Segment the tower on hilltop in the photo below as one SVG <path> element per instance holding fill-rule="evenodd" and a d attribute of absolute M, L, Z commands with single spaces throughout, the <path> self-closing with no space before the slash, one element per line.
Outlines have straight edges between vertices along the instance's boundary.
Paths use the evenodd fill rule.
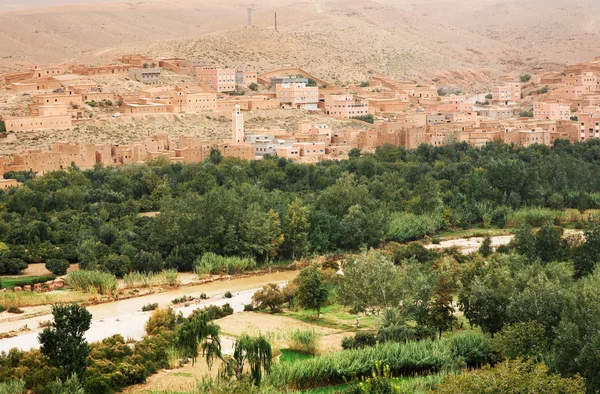
<path fill-rule="evenodd" d="M 232 116 L 232 120 L 233 142 L 244 142 L 244 117 L 239 105 L 236 105 Z"/>

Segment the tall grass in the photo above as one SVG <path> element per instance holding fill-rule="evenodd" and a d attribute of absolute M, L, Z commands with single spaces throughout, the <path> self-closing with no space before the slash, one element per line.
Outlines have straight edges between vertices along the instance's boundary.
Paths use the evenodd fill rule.
<path fill-rule="evenodd" d="M 23 394 L 26 392 L 25 389 L 25 381 L 21 380 L 8 380 L 10 381 L 2 382 L 0 384 L 0 394 Z"/>
<path fill-rule="evenodd" d="M 433 214 L 423 215 L 416 215 L 411 213 L 401 212 L 394 212 L 391 217 L 387 238 L 392 241 L 400 242 L 404 242 L 422 239 L 426 235 L 432 235 L 442 228 L 444 223 L 442 218 L 438 215 Z"/>
<path fill-rule="evenodd" d="M 88 293 L 95 293 L 103 295 L 114 295 L 117 290 L 118 284 L 116 276 L 112 274 L 98 271 L 78 270 L 70 273 L 67 277 L 67 283 L 75 289 Z"/>
<path fill-rule="evenodd" d="M 287 343 L 289 349 L 304 353 L 310 355 L 316 355 L 318 352 L 319 342 L 321 335 L 314 329 L 295 329 L 288 332 L 286 337 Z"/>
<path fill-rule="evenodd" d="M 47 293 L 25 292 L 21 292 L 17 293 L 13 292 L 0 292 L 0 306 L 1 306 L 7 309 L 13 307 L 27 307 L 60 303 L 71 303 L 75 302 L 79 303 L 84 302 L 89 300 L 90 296 L 80 292 L 74 291 L 61 291 L 59 292 Z"/>
<path fill-rule="evenodd" d="M 395 376 L 409 376 L 430 374 L 449 369 L 451 370 L 461 367 L 480 364 L 480 360 L 488 360 L 490 355 L 489 337 L 480 334 L 469 333 L 435 341 L 427 340 L 403 344 L 395 343 L 388 343 L 358 350 L 346 350 L 296 362 L 292 364 L 277 364 L 266 378 L 266 383 L 281 388 L 286 387 L 296 389 L 304 389 L 339 384 L 357 377 L 367 377 L 372 375 L 377 364 L 389 366 L 391 374 Z"/>
<path fill-rule="evenodd" d="M 183 356 L 180 350 L 175 346 L 169 346 L 166 351 L 169 368 L 172 369 L 178 368 L 182 365 L 181 360 Z"/>
<path fill-rule="evenodd" d="M 562 211 L 543 208 L 531 207 L 533 208 L 524 208 L 508 213 L 507 218 L 506 225 L 510 227 L 526 224 L 530 226 L 537 227 L 541 226 L 547 223 L 551 223 L 557 220 L 563 223 L 568 221 L 569 217 Z"/>
<path fill-rule="evenodd" d="M 134 272 L 126 274 L 123 278 L 126 288 L 140 288 L 158 286 L 174 286 L 178 284 L 178 274 L 177 270 L 171 269 L 156 273 L 146 273 Z"/>
<path fill-rule="evenodd" d="M 230 274 L 230 275 L 239 273 L 256 268 L 256 262 L 253 258 L 237 257 L 229 257 L 221 256 L 211 252 L 209 252 L 196 259 L 194 263 L 194 271 L 197 275 L 212 274 Z"/>

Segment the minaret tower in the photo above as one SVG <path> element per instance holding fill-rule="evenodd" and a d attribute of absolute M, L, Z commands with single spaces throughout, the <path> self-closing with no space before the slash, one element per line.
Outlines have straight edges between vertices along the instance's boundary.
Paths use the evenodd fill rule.
<path fill-rule="evenodd" d="M 232 124 L 233 138 L 233 142 L 238 142 L 236 143 L 244 142 L 244 117 L 239 105 L 236 105 L 232 117 Z"/>

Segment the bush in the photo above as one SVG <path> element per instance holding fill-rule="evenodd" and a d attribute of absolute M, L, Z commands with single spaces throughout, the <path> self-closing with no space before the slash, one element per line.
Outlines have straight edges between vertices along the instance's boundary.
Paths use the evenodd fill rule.
<path fill-rule="evenodd" d="M 310 355 L 316 355 L 318 351 L 318 347 L 319 343 L 320 335 L 315 329 L 308 329 L 304 330 L 300 329 L 296 329 L 291 331 L 287 335 L 287 344 L 289 349 L 293 350 Z"/>
<path fill-rule="evenodd" d="M 0 305 L 0 313 L 6 311 L 6 308 L 4 306 Z"/>
<path fill-rule="evenodd" d="M 562 220 L 565 214 L 561 211 L 544 208 L 524 208 L 519 210 L 509 213 L 507 219 L 507 226 L 514 227 L 525 224 L 534 227 L 539 227 L 547 223 L 553 223 L 555 219 Z"/>
<path fill-rule="evenodd" d="M 519 76 L 519 80 L 523 83 L 529 82 L 531 79 L 531 75 L 529 74 L 523 74 Z"/>
<path fill-rule="evenodd" d="M 136 271 L 146 273 L 154 272 L 158 272 L 162 271 L 164 266 L 162 257 L 160 253 L 154 252 L 141 251 L 136 254 L 132 262 L 132 268 Z"/>
<path fill-rule="evenodd" d="M 572 378 L 563 378 L 559 375 L 550 373 L 544 364 L 532 364 L 521 361 L 512 361 L 499 364 L 493 367 L 487 366 L 480 370 L 471 371 L 463 374 L 459 374 L 445 378 L 433 393 L 448 394 L 460 393 L 465 394 L 494 393 L 502 393 L 506 392 L 517 393 L 573 394 L 582 394 L 586 393 L 584 379 L 577 375 Z"/>
<path fill-rule="evenodd" d="M 117 279 L 115 275 L 106 272 L 81 270 L 71 272 L 68 276 L 66 280 L 69 285 L 78 290 L 89 293 L 97 293 L 103 295 L 113 295 L 117 292 L 118 284 Z"/>
<path fill-rule="evenodd" d="M 254 269 L 257 265 L 255 260 L 251 258 L 233 257 L 228 257 L 220 256 L 214 253 L 206 253 L 201 257 L 196 259 L 194 263 L 194 271 L 197 275 L 212 274 L 228 274 L 232 275 L 241 273 L 247 270 Z"/>
<path fill-rule="evenodd" d="M 413 327 L 405 325 L 399 325 L 398 324 L 385 327 L 380 329 L 377 335 L 377 343 L 396 342 L 403 343 L 413 341 L 417 341 L 427 339 L 435 339 L 436 333 L 434 329 L 422 326 Z"/>
<path fill-rule="evenodd" d="M 229 299 L 233 297 L 232 293 L 229 291 L 228 291 L 224 294 L 224 298 L 225 298 Z"/>
<path fill-rule="evenodd" d="M 247 311 L 251 312 L 254 311 L 254 306 L 251 304 L 245 304 L 244 307 L 243 311 L 245 312 Z"/>
<path fill-rule="evenodd" d="M 261 289 L 254 293 L 252 300 L 253 304 L 257 306 L 257 308 L 270 308 L 271 313 L 279 312 L 285 300 L 284 294 L 278 284 L 271 283 L 266 285 Z"/>
<path fill-rule="evenodd" d="M 362 121 L 373 124 L 375 119 L 373 114 L 366 114 L 368 115 L 356 116 L 351 118 L 354 119 Z"/>
<path fill-rule="evenodd" d="M 342 348 L 346 350 L 351 349 L 362 349 L 362 348 L 375 346 L 377 342 L 374 334 L 367 332 L 358 332 L 354 338 L 350 337 L 343 338 L 342 343 Z"/>
<path fill-rule="evenodd" d="M 19 314 L 21 314 L 25 312 L 21 309 L 17 307 L 12 306 L 8 308 L 8 313 Z"/>
<path fill-rule="evenodd" d="M 183 303 L 194 300 L 194 298 L 190 296 L 185 296 L 184 294 L 184 296 L 176 298 L 171 301 L 173 305 L 174 304 L 178 304 Z"/>
<path fill-rule="evenodd" d="M 65 275 L 70 265 L 68 261 L 63 259 L 49 259 L 46 263 L 45 265 L 46 269 L 47 269 L 55 275 L 60 276 Z"/>
<path fill-rule="evenodd" d="M 544 87 L 537 90 L 537 93 L 541 95 L 541 94 L 545 94 L 548 93 L 549 89 L 549 87 L 547 86 Z"/>
<path fill-rule="evenodd" d="M 193 311 L 188 318 L 190 320 L 195 320 L 195 318 L 200 316 L 206 313 L 210 321 L 222 318 L 233 314 L 234 312 L 232 307 L 228 304 L 224 304 L 222 307 L 214 306 L 216 305 L 211 305 L 205 308 L 199 308 Z"/>
<path fill-rule="evenodd" d="M 141 310 L 144 312 L 148 311 L 152 311 L 158 309 L 158 303 L 149 303 L 151 304 L 144 305 Z"/>
<path fill-rule="evenodd" d="M 118 278 L 122 278 L 131 271 L 131 263 L 130 258 L 124 255 L 110 254 L 104 259 L 103 265 L 104 269 L 113 274 Z"/>
<path fill-rule="evenodd" d="M 250 90 L 254 91 L 258 91 L 259 86 L 258 85 L 258 84 L 254 82 L 252 83 L 248 86 Z"/>

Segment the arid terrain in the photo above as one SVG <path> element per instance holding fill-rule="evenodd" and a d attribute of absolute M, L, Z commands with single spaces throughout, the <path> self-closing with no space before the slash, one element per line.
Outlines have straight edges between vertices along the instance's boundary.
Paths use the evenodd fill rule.
<path fill-rule="evenodd" d="M 411 0 L 343 1 L 339 0 L 299 1 L 295 0 L 237 1 L 160 0 L 111 2 L 63 0 L 30 0 L 23 2 L 12 1 L 0 3 L 0 54 L 0 71 L 12 70 L 33 64 L 72 62 L 100 63 L 111 60 L 124 53 L 139 52 L 152 55 L 175 56 L 213 60 L 225 66 L 248 66 L 261 71 L 295 64 L 327 80 L 343 83 L 363 80 L 368 69 L 417 80 L 433 79 L 439 84 L 464 84 L 463 88 L 484 86 L 503 74 L 520 72 L 559 63 L 581 61 L 595 55 L 600 37 L 600 3 L 592 0 L 579 1 L 576 6 L 567 0 L 526 0 L 522 1 L 488 0 Z M 247 9 L 253 7 L 253 28 L 247 28 Z M 274 12 L 278 14 L 278 33 L 274 29 Z"/>

